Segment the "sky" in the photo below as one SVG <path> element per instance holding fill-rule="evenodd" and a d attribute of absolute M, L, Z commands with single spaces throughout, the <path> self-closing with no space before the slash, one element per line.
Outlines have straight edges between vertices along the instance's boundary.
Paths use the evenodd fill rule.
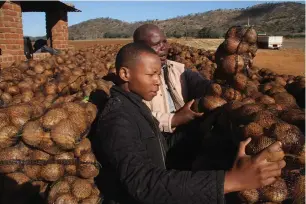
<path fill-rule="evenodd" d="M 69 26 L 80 23 L 84 21 L 97 18 L 106 17 L 122 20 L 128 22 L 132 22 L 153 19 L 163 20 L 193 13 L 197 13 L 220 9 L 225 9 L 246 8 L 258 4 L 268 2 L 266 1 L 194 1 L 167 1 L 163 2 L 159 1 L 152 2 L 152 1 L 94 1 L 65 1 L 65 2 L 74 4 L 76 8 L 83 12 L 68 12 L 68 24 Z M 46 35 L 45 13 L 41 12 L 22 12 L 24 36 L 42 36 Z"/>

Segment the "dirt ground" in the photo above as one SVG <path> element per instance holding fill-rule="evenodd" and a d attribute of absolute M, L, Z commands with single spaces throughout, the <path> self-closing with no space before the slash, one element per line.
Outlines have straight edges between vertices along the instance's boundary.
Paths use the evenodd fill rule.
<path fill-rule="evenodd" d="M 283 47 L 279 50 L 259 49 L 255 58 L 254 59 L 254 66 L 261 68 L 268 68 L 280 74 L 284 74 L 301 75 L 305 76 L 305 38 L 301 38 L 299 39 L 284 39 Z M 223 42 L 223 39 L 170 39 L 171 42 L 175 42 L 186 45 L 190 46 L 204 49 L 209 50 L 216 50 L 219 45 Z M 95 44 L 101 44 L 105 45 L 114 44 L 124 44 L 128 43 L 132 41 L 132 39 L 105 39 L 101 40 L 73 41 L 68 42 L 77 49 L 84 47 L 91 46 Z"/>
<path fill-rule="evenodd" d="M 76 40 L 72 41 L 72 40 L 69 41 L 69 45 L 71 45 L 75 47 L 77 49 L 83 48 L 85 47 L 92 46 L 97 44 L 102 45 L 119 44 L 126 44 L 133 41 L 131 40 L 133 39 L 102 39 L 100 40 Z"/>

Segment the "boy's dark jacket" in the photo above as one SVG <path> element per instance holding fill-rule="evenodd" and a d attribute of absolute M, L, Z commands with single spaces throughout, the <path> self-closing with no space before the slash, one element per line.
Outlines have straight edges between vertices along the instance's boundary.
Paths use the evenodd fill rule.
<path fill-rule="evenodd" d="M 98 160 L 102 165 L 99 176 L 96 178 L 96 182 L 101 192 L 104 196 L 104 200 L 103 204 L 138 204 L 142 203 L 151 204 L 215 204 L 224 203 L 224 171 L 203 171 L 195 172 L 187 171 L 167 170 L 164 163 L 167 147 L 164 138 L 158 128 L 157 122 L 146 105 L 142 101 L 141 97 L 133 93 L 124 91 L 118 86 L 111 87 L 111 97 L 106 104 L 97 121 L 96 135 L 92 139 L 93 149 Z"/>

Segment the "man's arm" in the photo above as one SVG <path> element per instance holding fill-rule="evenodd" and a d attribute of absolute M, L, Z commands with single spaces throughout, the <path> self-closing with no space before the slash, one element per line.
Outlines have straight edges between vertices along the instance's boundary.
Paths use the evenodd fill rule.
<path fill-rule="evenodd" d="M 173 133 L 178 126 L 188 123 L 188 122 L 196 117 L 198 117 L 202 116 L 202 113 L 197 113 L 191 110 L 191 107 L 193 103 L 193 101 L 191 101 L 187 103 L 181 108 L 174 113 L 166 113 L 154 111 L 153 110 L 152 114 L 157 120 L 159 123 L 159 127 L 160 131 L 165 132 Z M 150 109 L 151 110 L 153 109 L 149 107 L 152 105 L 148 102 L 144 101 Z"/>
<path fill-rule="evenodd" d="M 224 171 L 218 171 L 190 172 L 186 171 L 166 170 L 154 165 L 151 161 L 141 156 L 146 151 L 146 147 L 142 142 L 139 137 L 138 129 L 135 124 L 125 119 L 122 114 L 112 118 L 108 117 L 103 121 L 101 129 L 101 135 L 96 135 L 101 138 L 99 146 L 101 147 L 104 155 L 108 160 L 113 169 L 115 169 L 123 186 L 133 198 L 142 203 L 153 204 L 164 203 L 175 204 L 198 203 L 223 203 L 224 194 L 223 190 L 224 178 Z"/>
<path fill-rule="evenodd" d="M 213 82 L 209 80 L 203 78 L 198 72 L 194 72 L 189 69 L 186 69 L 184 72 L 184 76 L 186 80 L 188 90 L 188 94 L 189 100 L 199 98 L 205 95 L 208 89 L 208 88 Z"/>

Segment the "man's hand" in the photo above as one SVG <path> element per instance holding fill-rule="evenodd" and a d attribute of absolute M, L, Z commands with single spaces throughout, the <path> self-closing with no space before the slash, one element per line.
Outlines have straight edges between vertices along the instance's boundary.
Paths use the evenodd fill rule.
<path fill-rule="evenodd" d="M 197 113 L 191 110 L 191 107 L 194 102 L 194 99 L 188 102 L 174 114 L 171 125 L 172 127 L 176 127 L 181 125 L 186 124 L 197 117 L 199 117 L 203 115 L 203 113 Z"/>
<path fill-rule="evenodd" d="M 245 149 L 247 145 L 251 140 L 249 137 L 248 139 L 240 143 L 239 152 L 237 157 L 233 168 L 225 174 L 224 193 L 260 188 L 261 187 L 272 184 L 281 174 L 281 169 L 285 167 L 286 164 L 282 157 L 280 161 L 270 162 L 269 159 L 274 152 L 278 152 L 282 151 L 280 142 L 276 142 L 268 147 L 260 153 L 252 157 L 245 154 Z"/>

